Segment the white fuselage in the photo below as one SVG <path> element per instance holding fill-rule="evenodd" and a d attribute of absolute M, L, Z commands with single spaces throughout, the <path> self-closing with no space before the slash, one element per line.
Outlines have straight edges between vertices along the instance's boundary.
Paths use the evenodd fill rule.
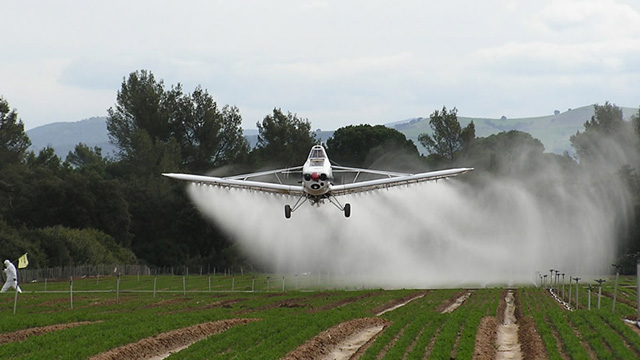
<path fill-rule="evenodd" d="M 330 162 L 323 147 L 320 145 L 315 145 L 312 148 L 308 158 L 303 166 L 303 177 L 302 181 L 305 193 L 314 197 L 320 197 L 328 193 L 333 180 L 332 169 Z"/>

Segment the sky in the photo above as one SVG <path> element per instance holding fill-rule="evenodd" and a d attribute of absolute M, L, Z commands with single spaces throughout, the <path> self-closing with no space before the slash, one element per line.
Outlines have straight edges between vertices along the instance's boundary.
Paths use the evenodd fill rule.
<path fill-rule="evenodd" d="M 0 94 L 18 114 L 28 130 L 48 123 L 74 121 L 107 114 L 107 109 L 115 106 L 117 93 L 127 75 L 138 70 L 150 70 L 157 80 L 163 80 L 167 89 L 179 83 L 188 94 L 198 86 L 208 91 L 219 105 L 233 105 L 239 107 L 245 129 L 252 128 L 276 107 L 310 120 L 313 129 L 332 130 L 352 124 L 382 124 L 431 114 L 442 107 L 457 108 L 459 116 L 501 118 L 532 117 L 608 101 L 622 107 L 640 107 L 640 2 L 633 0 L 543 0 L 539 1 L 463 0 L 439 1 L 324 0 L 82 1 L 33 1 L 2 1 L 0 73 Z"/>

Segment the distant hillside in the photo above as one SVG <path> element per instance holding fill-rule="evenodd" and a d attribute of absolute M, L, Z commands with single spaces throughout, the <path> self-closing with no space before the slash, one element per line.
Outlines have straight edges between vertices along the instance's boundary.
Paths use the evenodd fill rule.
<path fill-rule="evenodd" d="M 570 136 L 585 129 L 583 124 L 593 116 L 593 106 L 590 105 L 551 115 L 531 118 L 497 119 L 486 118 L 458 117 L 461 125 L 465 126 L 473 120 L 476 130 L 476 137 L 484 137 L 504 131 L 515 130 L 526 132 L 541 141 L 545 147 L 545 151 L 561 154 L 565 151 L 574 153 L 570 143 Z M 59 122 L 37 127 L 26 132 L 32 142 L 30 149 L 38 152 L 49 145 L 62 160 L 71 152 L 79 142 L 92 147 L 99 146 L 104 156 L 115 154 L 116 149 L 109 141 L 105 117 L 94 117 L 89 119 L 73 122 Z M 429 117 L 427 116 L 384 124 L 401 132 L 409 139 L 413 140 L 421 152 L 425 152 L 424 148 L 420 145 L 417 139 L 421 133 L 432 133 L 429 123 Z M 256 129 L 245 129 L 244 134 L 252 147 L 256 146 L 258 133 Z M 638 108 L 622 108 L 625 121 L 638 113 Z M 320 131 L 316 133 L 318 139 L 324 142 L 333 135 L 333 131 Z"/>
<path fill-rule="evenodd" d="M 584 131 L 584 123 L 594 115 L 593 105 L 568 110 L 561 113 L 538 117 L 528 118 L 516 118 L 512 119 L 506 118 L 499 119 L 477 118 L 458 116 L 458 119 L 462 126 L 466 126 L 473 120 L 477 137 L 484 137 L 504 131 L 517 130 L 525 132 L 540 140 L 545 147 L 545 151 L 561 154 L 565 151 L 573 153 L 569 138 L 578 131 Z M 385 124 L 388 126 L 394 128 L 403 133 L 417 145 L 421 151 L 425 150 L 417 140 L 420 133 L 432 133 L 429 123 L 429 116 Z M 637 108 L 622 108 L 625 120 L 630 120 L 632 116 L 639 114 Z"/>
<path fill-rule="evenodd" d="M 45 125 L 31 129 L 26 132 L 33 145 L 28 149 L 37 152 L 47 147 L 52 147 L 57 155 L 64 161 L 69 152 L 72 152 L 77 144 L 82 143 L 92 148 L 97 146 L 101 148 L 103 156 L 114 154 L 116 149 L 109 141 L 105 117 L 95 117 L 75 122 L 59 122 Z"/>

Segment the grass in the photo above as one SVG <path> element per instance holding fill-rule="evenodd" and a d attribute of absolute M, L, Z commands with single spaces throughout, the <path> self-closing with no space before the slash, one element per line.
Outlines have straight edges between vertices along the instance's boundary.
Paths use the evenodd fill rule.
<path fill-rule="evenodd" d="M 260 320 L 209 337 L 170 357 L 177 359 L 279 359 L 319 333 L 347 320 L 373 316 L 373 310 L 390 301 L 416 294 L 415 290 L 364 290 L 346 286 L 327 286 L 333 280 L 325 276 L 285 276 L 285 292 L 282 292 L 282 275 L 249 274 L 242 276 L 217 275 L 165 276 L 125 276 L 120 278 L 120 292 L 116 295 L 117 277 L 79 278 L 73 280 L 73 310 L 71 306 L 70 281 L 20 284 L 25 292 L 19 295 L 17 313 L 13 315 L 14 293 L 0 294 L 0 334 L 35 327 L 83 321 L 92 323 L 31 337 L 21 342 L 13 342 L 0 346 L 0 359 L 81 359 L 158 334 L 204 322 L 235 318 L 251 318 Z M 458 293 L 460 289 L 431 290 L 423 297 L 381 316 L 391 321 L 391 325 L 382 333 L 365 353 L 362 359 L 374 359 L 382 355 L 386 358 L 422 358 L 430 345 L 430 358 L 449 357 L 454 353 L 458 359 L 472 358 L 477 327 L 483 316 L 495 316 L 502 289 L 475 289 L 468 300 L 453 313 L 441 315 L 435 308 Z M 601 358 L 635 359 L 640 352 L 640 337 L 620 319 L 636 314 L 632 301 L 616 304 L 616 313 L 611 315 L 611 298 L 603 297 L 601 310 L 596 309 L 594 296 L 591 311 L 582 308 L 574 312 L 565 311 L 543 290 L 526 286 L 516 291 L 525 315 L 533 318 L 550 358 L 561 358 L 559 350 L 578 358 L 588 358 L 587 346 Z M 635 279 L 621 278 L 627 298 L 635 299 L 635 288 L 631 287 Z M 613 282 L 608 282 L 606 290 L 613 292 Z M 581 303 L 586 304 L 586 297 L 581 296 Z"/>

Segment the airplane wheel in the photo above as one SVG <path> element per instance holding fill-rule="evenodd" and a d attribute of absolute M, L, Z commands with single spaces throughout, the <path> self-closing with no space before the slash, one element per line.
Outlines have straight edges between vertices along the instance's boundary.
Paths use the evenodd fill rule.
<path fill-rule="evenodd" d="M 351 209 L 351 207 L 349 203 L 346 203 L 344 207 L 344 214 L 346 218 L 350 217 Z"/>
<path fill-rule="evenodd" d="M 285 213 L 285 218 L 289 219 L 291 216 L 291 209 L 290 205 L 285 205 L 284 209 Z"/>

